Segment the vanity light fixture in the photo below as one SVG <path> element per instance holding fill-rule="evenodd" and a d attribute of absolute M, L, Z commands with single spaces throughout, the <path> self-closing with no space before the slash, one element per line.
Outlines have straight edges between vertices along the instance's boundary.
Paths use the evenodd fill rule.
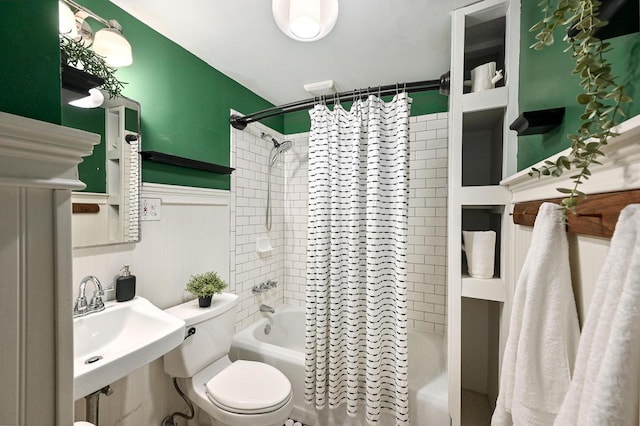
<path fill-rule="evenodd" d="M 59 33 L 67 38 L 74 39 L 78 36 L 78 32 L 77 28 L 76 21 L 74 14 L 70 7 L 65 3 L 63 1 L 59 1 Z"/>
<path fill-rule="evenodd" d="M 82 42 L 88 48 L 93 42 L 93 48 L 96 53 L 104 58 L 106 64 L 114 68 L 124 67 L 129 65 L 133 62 L 131 45 L 122 34 L 122 26 L 115 20 L 107 20 L 92 12 L 83 6 L 72 0 L 60 0 L 59 3 L 60 16 L 59 20 L 60 24 L 60 34 L 65 36 Z M 85 20 L 89 17 L 94 19 L 104 26 L 93 35 L 91 28 Z M 69 13 L 74 16 L 75 26 L 70 29 L 70 24 Z"/>
<path fill-rule="evenodd" d="M 333 28 L 337 20 L 339 7 L 338 6 L 338 0 L 272 0 L 272 11 L 274 19 L 276 23 L 282 32 L 291 38 L 298 41 L 309 42 L 319 40 L 326 36 Z"/>
<path fill-rule="evenodd" d="M 95 52 L 99 55 L 105 58 L 105 62 L 109 65 L 115 68 L 131 65 L 132 61 L 132 51 L 131 46 L 122 33 L 122 28 L 116 20 L 110 20 L 110 26 L 97 31 L 94 38 L 93 47 Z"/>
<path fill-rule="evenodd" d="M 89 96 L 88 96 L 69 102 L 69 105 L 82 108 L 95 108 L 99 107 L 103 104 L 104 100 L 104 94 L 97 88 L 89 89 Z"/>

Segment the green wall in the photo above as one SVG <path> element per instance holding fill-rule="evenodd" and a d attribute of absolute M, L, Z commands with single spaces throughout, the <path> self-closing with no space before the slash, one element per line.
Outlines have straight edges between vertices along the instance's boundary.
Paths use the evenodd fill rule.
<path fill-rule="evenodd" d="M 537 1 L 523 1 L 521 20 L 519 108 L 520 112 L 558 107 L 566 107 L 564 121 L 560 126 L 547 134 L 518 137 L 518 170 L 524 169 L 570 146 L 568 135 L 576 132 L 580 125 L 579 117 L 585 109 L 574 100 L 580 92 L 579 78 L 571 74 L 574 62 L 568 53 L 562 51 L 568 46 L 562 39 L 563 35 L 559 29 L 555 35 L 556 43 L 540 51 L 536 51 L 528 47 L 534 43 L 535 34 L 528 31 L 542 16 Z M 640 95 L 640 33 L 635 33 L 608 39 L 614 49 L 606 55 L 613 65 L 613 74 L 618 76 L 620 82 L 628 86 L 629 94 L 636 100 Z M 628 118 L 640 113 L 640 102 L 636 101 L 624 107 Z M 610 25 L 617 25 L 615 20 Z"/>
<path fill-rule="evenodd" d="M 102 0 L 80 0 L 81 4 L 106 19 L 117 19 L 123 27 L 123 32 L 132 45 L 134 62 L 132 66 L 119 69 L 116 75 L 126 84 L 122 94 L 141 103 L 141 118 L 142 146 L 144 150 L 153 150 L 229 166 L 230 134 L 228 119 L 230 108 L 247 114 L 274 106 L 199 59 L 109 2 Z M 61 107 L 60 88 L 59 50 L 57 32 L 57 1 L 52 0 L 0 1 L 0 15 L 4 17 L 0 32 L 0 39 L 5 47 L 0 65 L 0 110 L 37 119 L 70 126 L 100 133 L 97 121 L 103 110 L 86 112 L 67 106 Z M 230 177 L 190 169 L 144 162 L 142 181 L 210 188 L 229 189 Z M 87 191 L 104 191 L 104 146 L 97 146 L 95 158 L 87 158 L 80 166 L 80 176 L 88 185 Z M 309 131 L 308 111 L 273 118 L 263 121 L 265 125 L 286 134 Z M 448 98 L 435 92 L 413 94 L 412 115 L 447 111 Z M 95 28 L 101 27 L 90 20 Z M 31 29 L 26 37 L 25 28 Z"/>
<path fill-rule="evenodd" d="M 2 47 L 2 55 L 0 61 L 0 111 L 6 112 L 52 123 L 59 124 L 61 119 L 60 106 L 60 56 L 58 44 L 58 2 L 54 0 L 8 0 L 0 1 L 0 14 L 2 21 L 0 28 L 0 43 Z"/>
<path fill-rule="evenodd" d="M 448 110 L 448 97 L 440 94 L 437 90 L 427 92 L 411 93 L 410 96 L 413 99 L 411 109 L 411 116 L 416 116 L 434 113 L 445 112 Z M 308 111 L 302 111 L 294 113 L 286 114 L 284 120 L 284 134 L 292 134 L 306 132 L 310 131 L 310 120 Z M 346 102 L 342 104 L 344 108 L 349 109 L 353 103 Z M 387 101 L 391 100 L 392 96 L 382 97 Z"/>
<path fill-rule="evenodd" d="M 85 192 L 89 192 L 106 193 L 106 144 L 104 143 L 106 136 L 106 111 L 102 108 L 98 108 L 88 109 L 76 107 L 67 104 L 62 106 L 62 125 L 79 129 L 98 134 L 101 136 L 101 143 L 95 146 L 92 155 L 84 158 L 82 162 L 78 165 L 79 176 L 86 185 Z M 125 120 L 124 129 L 133 132 L 139 132 L 139 122 L 137 110 L 132 109 L 125 107 Z"/>
<path fill-rule="evenodd" d="M 142 149 L 157 151 L 228 166 L 230 151 L 229 109 L 233 109 L 247 113 L 274 106 L 263 99 L 112 4 L 103 0 L 81 0 L 81 4 L 105 19 L 117 19 L 122 26 L 124 34 L 132 45 L 134 62 L 131 66 L 119 69 L 115 75 L 126 84 L 122 94 L 141 103 Z M 229 189 L 230 179 L 228 175 L 219 175 L 186 168 L 143 162 L 142 175 L 143 182 L 150 182 L 220 189 Z M 265 123 L 279 131 L 283 130 L 283 118 L 279 117 Z M 66 124 L 66 112 L 63 119 Z"/>
<path fill-rule="evenodd" d="M 106 193 L 106 175 L 105 164 L 106 160 L 105 143 L 105 110 L 101 108 L 86 109 L 70 106 L 72 105 L 63 105 L 62 110 L 62 115 L 63 125 L 70 127 L 84 130 L 101 135 L 101 143 L 95 146 L 92 155 L 84 158 L 82 162 L 78 166 L 79 175 L 81 179 L 87 186 L 85 191 L 102 193 Z"/>
<path fill-rule="evenodd" d="M 80 0 L 81 4 L 106 19 L 116 19 L 122 24 L 124 33 L 132 45 L 135 64 L 117 71 L 118 78 L 127 83 L 122 95 L 138 100 L 142 106 L 142 144 L 144 150 L 154 150 L 229 166 L 230 133 L 228 120 L 230 108 L 248 113 L 274 106 L 107 1 L 103 0 Z M 0 0 L 0 15 L 3 19 L 0 28 L 0 40 L 3 46 L 0 64 L 0 111 L 11 113 L 58 124 L 63 123 L 86 129 L 95 120 L 94 113 L 86 113 L 86 119 L 80 113 L 61 108 L 60 85 L 60 59 L 58 39 L 58 3 L 54 0 Z M 220 175 L 183 168 L 143 163 L 143 181 L 211 188 L 228 189 L 230 180 L 228 175 Z M 87 173 L 98 170 L 97 159 L 87 159 L 80 167 L 81 178 L 89 183 L 91 188 L 101 188 Z M 283 116 L 264 121 L 269 126 L 281 132 L 285 129 Z"/>

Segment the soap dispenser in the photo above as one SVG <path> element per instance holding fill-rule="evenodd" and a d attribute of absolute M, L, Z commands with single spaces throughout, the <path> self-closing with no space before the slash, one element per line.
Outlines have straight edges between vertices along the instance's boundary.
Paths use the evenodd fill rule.
<path fill-rule="evenodd" d="M 135 296 L 136 288 L 136 277 L 132 275 L 129 269 L 129 265 L 125 265 L 122 269 L 120 274 L 116 280 L 115 285 L 116 300 L 119 302 L 122 302 L 130 300 Z"/>

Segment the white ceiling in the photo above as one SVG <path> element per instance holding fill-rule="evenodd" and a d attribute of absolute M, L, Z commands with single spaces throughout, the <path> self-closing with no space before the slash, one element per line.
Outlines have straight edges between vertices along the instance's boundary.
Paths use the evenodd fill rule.
<path fill-rule="evenodd" d="M 223 73 L 269 101 L 277 105 L 311 97 L 303 88 L 304 84 L 333 79 L 340 91 L 406 82 L 436 79 L 450 68 L 450 10 L 473 3 L 478 0 L 340 0 L 338 20 L 332 32 L 322 40 L 308 43 L 294 41 L 283 34 L 276 25 L 271 14 L 271 0 L 110 0 L 115 4 Z"/>

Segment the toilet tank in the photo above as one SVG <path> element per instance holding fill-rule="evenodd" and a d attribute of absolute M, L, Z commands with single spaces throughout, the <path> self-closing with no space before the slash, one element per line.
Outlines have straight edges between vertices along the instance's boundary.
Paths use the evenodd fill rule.
<path fill-rule="evenodd" d="M 185 339 L 181 345 L 164 355 L 164 371 L 172 377 L 192 377 L 200 370 L 228 354 L 231 345 L 234 329 L 236 310 L 238 295 L 224 293 L 213 296 L 211 306 L 207 308 L 199 308 L 197 299 L 170 308 L 164 311 L 186 322 L 185 329 L 189 334 L 189 330 L 194 329 L 195 333 Z"/>

